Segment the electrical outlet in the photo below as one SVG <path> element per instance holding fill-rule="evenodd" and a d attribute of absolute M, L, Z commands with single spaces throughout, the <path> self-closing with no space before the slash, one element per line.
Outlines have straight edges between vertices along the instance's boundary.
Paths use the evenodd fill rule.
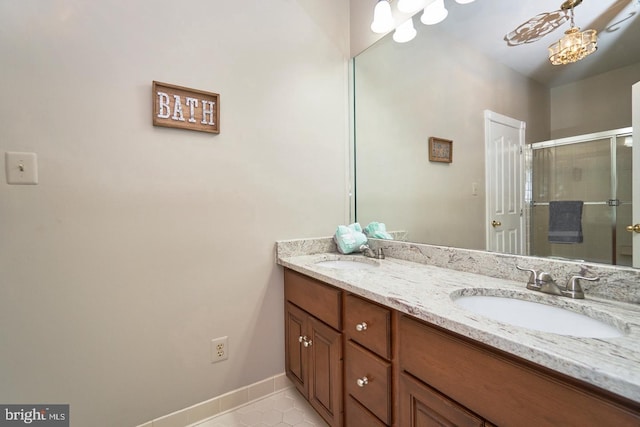
<path fill-rule="evenodd" d="M 229 346 L 228 345 L 228 337 L 224 336 L 211 340 L 211 362 L 213 363 L 221 361 L 228 359 Z"/>

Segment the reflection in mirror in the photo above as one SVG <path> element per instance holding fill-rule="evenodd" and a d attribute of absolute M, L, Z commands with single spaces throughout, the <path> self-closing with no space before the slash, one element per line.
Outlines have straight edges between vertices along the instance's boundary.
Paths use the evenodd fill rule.
<path fill-rule="evenodd" d="M 372 221 L 384 222 L 389 230 L 406 230 L 409 241 L 456 247 L 485 250 L 487 230 L 491 220 L 486 212 L 486 193 L 485 146 L 484 112 L 491 111 L 526 123 L 525 140 L 529 147 L 536 142 L 631 127 L 631 85 L 640 79 L 640 58 L 631 64 L 572 82 L 544 83 L 524 75 L 478 48 L 483 42 L 476 40 L 472 47 L 466 38 L 447 30 L 445 25 L 417 26 L 418 34 L 413 41 L 403 44 L 394 43 L 390 34 L 354 58 L 354 131 L 355 148 L 354 165 L 356 186 L 355 219 L 364 225 Z M 618 226 L 612 234 L 612 224 L 617 218 L 624 228 L 622 209 L 631 209 L 628 203 L 616 214 L 595 212 L 590 204 L 585 207 L 584 239 L 599 242 L 604 228 L 608 231 L 607 249 L 602 251 L 578 251 L 580 244 L 568 245 L 548 244 L 544 228 L 549 224 L 542 205 L 532 208 L 532 202 L 547 203 L 553 199 L 537 199 L 532 193 L 544 178 L 531 169 L 546 154 L 523 150 L 532 156 L 524 165 L 530 187 L 523 189 L 528 203 L 522 213 L 527 243 L 523 253 L 627 265 L 629 248 Z M 453 140 L 453 163 L 429 162 L 429 137 Z M 566 162 L 547 163 L 544 175 L 557 177 L 581 172 L 583 186 L 591 179 L 591 159 L 566 171 Z M 631 159 L 629 146 L 623 149 L 615 142 L 618 166 L 630 180 Z M 482 15 L 497 15 L 486 2 L 473 2 L 477 9 L 469 13 L 468 19 L 482 22 Z M 503 17 L 502 21 L 487 24 L 504 26 L 503 36 L 524 20 L 509 21 Z M 608 226 L 591 227 L 592 217 L 604 217 Z M 555 159 L 566 157 L 575 162 L 574 154 L 563 154 L 555 147 Z M 560 36 L 553 34 L 537 42 L 546 46 Z M 591 194 L 577 193 L 574 198 L 592 202 Z M 444 23 L 456 19 L 456 7 L 453 3 L 449 18 Z M 474 33 L 474 39 L 483 37 L 482 31 Z M 618 199 L 630 201 L 630 197 L 617 195 Z M 598 57 L 600 50 L 583 61 Z M 458 29 L 468 23 L 457 22 Z M 539 67 L 553 66 L 543 62 Z"/>
<path fill-rule="evenodd" d="M 628 266 L 632 264 L 631 234 L 626 232 L 625 227 L 632 222 L 631 205 L 631 150 L 632 146 L 631 128 L 533 144 L 531 220 L 531 256 L 549 256 Z M 554 244 L 549 242 L 550 204 L 554 200 L 577 200 L 583 203 L 580 225 L 583 231 L 582 244 Z"/>

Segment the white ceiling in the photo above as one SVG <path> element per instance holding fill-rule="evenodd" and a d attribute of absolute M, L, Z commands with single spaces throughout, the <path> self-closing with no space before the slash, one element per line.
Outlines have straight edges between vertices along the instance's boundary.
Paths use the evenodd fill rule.
<path fill-rule="evenodd" d="M 450 13 L 446 20 L 438 24 L 441 30 L 452 34 L 504 64 L 549 86 L 555 86 L 640 62 L 640 0 L 585 0 L 575 8 L 575 25 L 583 30 L 594 29 L 598 31 L 598 50 L 581 61 L 569 65 L 553 66 L 548 59 L 547 47 L 558 40 L 570 26 L 568 21 L 535 42 L 511 46 L 504 40 L 505 36 L 539 14 L 558 11 L 564 0 L 477 0 L 471 4 L 461 5 L 451 0 L 446 0 L 445 4 Z M 422 25 L 418 19 L 421 13 L 414 17 L 414 24 L 419 33 Z"/>

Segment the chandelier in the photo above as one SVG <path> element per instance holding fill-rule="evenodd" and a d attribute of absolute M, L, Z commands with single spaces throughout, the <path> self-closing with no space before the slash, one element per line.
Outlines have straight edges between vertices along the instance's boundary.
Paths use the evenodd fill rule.
<path fill-rule="evenodd" d="M 549 47 L 549 59 L 553 65 L 562 65 L 576 62 L 595 52 L 597 48 L 597 34 L 596 30 L 590 29 L 581 32 L 579 27 L 576 27 L 574 23 L 574 6 L 579 5 L 582 0 L 568 0 L 560 6 L 564 10 L 570 9 L 570 28 L 565 32 L 565 36 Z"/>

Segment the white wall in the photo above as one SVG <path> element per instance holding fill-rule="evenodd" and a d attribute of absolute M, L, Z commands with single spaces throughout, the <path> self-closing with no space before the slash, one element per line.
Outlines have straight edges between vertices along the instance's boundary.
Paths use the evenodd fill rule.
<path fill-rule="evenodd" d="M 274 240 L 328 234 L 348 218 L 346 199 L 348 4 L 341 0 L 151 1 L 0 0 L 0 55 L 2 62 L 0 85 L 0 151 L 26 151 L 38 154 L 40 184 L 35 186 L 7 186 L 2 161 L 0 179 L 0 403 L 70 403 L 73 426 L 125 426 L 140 423 L 284 371 L 282 277 L 274 261 Z M 153 80 L 221 93 L 221 134 L 216 135 L 151 126 L 151 84 Z M 229 335 L 230 360 L 211 365 L 209 339 Z"/>
<path fill-rule="evenodd" d="M 554 139 L 621 128 L 631 126 L 632 118 L 631 113 L 632 85 L 638 81 L 640 74 L 640 63 L 638 63 L 575 82 L 557 87 L 551 89 L 551 138 Z"/>

